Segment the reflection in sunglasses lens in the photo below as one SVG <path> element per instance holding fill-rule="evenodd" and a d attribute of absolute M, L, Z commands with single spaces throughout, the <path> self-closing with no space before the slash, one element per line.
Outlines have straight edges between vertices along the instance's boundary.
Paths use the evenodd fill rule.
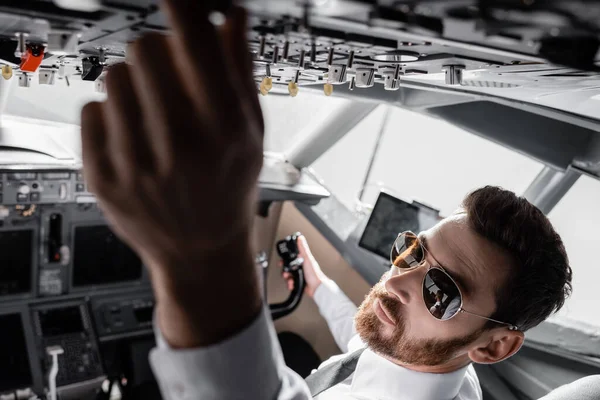
<path fill-rule="evenodd" d="M 437 268 L 431 268 L 426 275 L 423 284 L 423 296 L 426 306 L 431 314 L 436 318 L 442 320 L 446 320 L 451 318 L 459 312 L 461 305 L 461 297 L 458 288 L 450 277 L 443 271 Z"/>
<path fill-rule="evenodd" d="M 399 268 L 410 268 L 418 266 L 423 261 L 424 255 L 422 246 L 417 236 L 412 233 L 404 233 L 399 236 L 393 244 L 390 256 L 390 262 Z"/>

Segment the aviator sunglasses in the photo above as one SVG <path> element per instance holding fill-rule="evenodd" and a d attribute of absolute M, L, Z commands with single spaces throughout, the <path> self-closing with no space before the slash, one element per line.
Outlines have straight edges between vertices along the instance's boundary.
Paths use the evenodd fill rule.
<path fill-rule="evenodd" d="M 517 326 L 479 315 L 468 311 L 463 308 L 463 297 L 459 287 L 451 276 L 436 261 L 437 266 L 430 265 L 423 280 L 422 289 L 423 299 L 426 307 L 431 315 L 437 319 L 443 321 L 450 320 L 461 312 L 507 326 L 512 330 L 518 330 Z M 406 231 L 399 234 L 397 238 L 394 242 L 390 254 L 390 260 L 391 264 L 401 270 L 411 269 L 423 265 L 427 263 L 426 258 L 427 251 L 421 239 L 411 231 Z"/>

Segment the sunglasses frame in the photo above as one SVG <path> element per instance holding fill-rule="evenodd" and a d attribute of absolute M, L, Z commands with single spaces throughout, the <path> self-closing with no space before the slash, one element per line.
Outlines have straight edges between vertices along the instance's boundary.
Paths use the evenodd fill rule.
<path fill-rule="evenodd" d="M 438 265 L 434 266 L 429 265 L 426 273 L 423 278 L 422 287 L 425 287 L 425 281 L 429 272 L 433 269 L 440 271 L 453 283 L 458 291 L 460 298 L 460 305 L 458 311 L 450 317 L 445 319 L 436 318 L 428 309 L 428 313 L 434 318 L 439 321 L 448 321 L 456 317 L 459 313 L 463 313 L 471 315 L 506 326 L 511 330 L 516 331 L 520 329 L 516 325 L 504 322 L 487 317 L 468 311 L 463 308 L 464 298 L 460 287 L 452 277 L 446 272 L 444 268 L 433 256 L 423 244 L 417 235 L 411 231 L 405 231 L 398 234 L 392 245 L 390 252 L 390 261 L 391 265 L 401 270 L 407 270 L 417 268 L 424 265 L 422 261 L 418 266 L 407 268 L 400 268 L 394 263 L 393 254 L 394 248 L 396 248 L 396 243 L 401 237 L 409 234 L 414 236 L 424 254 L 428 253 L 431 257 Z M 422 295 L 423 303 L 427 309 L 427 304 L 422 290 L 421 289 Z M 434 283 L 436 282 L 431 278 Z"/>

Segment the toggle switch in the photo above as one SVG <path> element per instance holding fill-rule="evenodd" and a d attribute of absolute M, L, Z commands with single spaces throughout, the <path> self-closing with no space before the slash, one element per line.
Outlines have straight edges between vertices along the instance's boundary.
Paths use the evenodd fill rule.
<path fill-rule="evenodd" d="M 374 86 L 374 82 L 375 70 L 372 68 L 356 68 L 356 87 L 362 88 L 366 88 Z"/>
<path fill-rule="evenodd" d="M 334 48 L 332 47 L 334 46 L 330 47 L 328 54 L 327 65 L 330 66 L 333 64 L 334 52 Z"/>
<path fill-rule="evenodd" d="M 20 87 L 25 87 L 27 88 L 31 86 L 31 75 L 30 75 L 26 73 L 19 74 L 18 82 L 19 86 Z"/>
<path fill-rule="evenodd" d="M 94 82 L 95 90 L 98 93 L 107 93 L 106 83 L 105 79 L 105 75 L 106 74 L 102 75 Z"/>
<path fill-rule="evenodd" d="M 44 56 L 44 46 L 40 44 L 29 44 L 26 46 L 26 50 L 21 56 L 20 70 L 23 72 L 28 72 L 32 73 L 37 71 L 43 60 Z"/>
<path fill-rule="evenodd" d="M 287 41 L 284 43 L 283 52 L 283 56 L 282 54 L 283 61 L 287 62 L 289 57 L 289 48 L 290 44 L 289 41 Z"/>
<path fill-rule="evenodd" d="M 21 58 L 26 52 L 26 39 L 29 35 L 26 33 L 18 32 L 20 33 L 16 33 L 18 44 L 17 42 L 17 47 L 14 54 L 16 58 Z"/>
<path fill-rule="evenodd" d="M 345 65 L 330 65 L 328 71 L 327 83 L 336 84 L 341 84 L 346 82 L 347 76 L 347 70 Z"/>
<path fill-rule="evenodd" d="M 353 66 L 355 52 L 354 51 L 350 51 L 349 56 L 347 63 L 347 67 L 350 68 L 354 67 Z"/>
<path fill-rule="evenodd" d="M 395 71 L 387 71 L 382 74 L 384 78 L 384 89 L 390 91 L 394 91 L 399 89 L 401 84 L 400 71 L 400 66 L 396 65 Z"/>
<path fill-rule="evenodd" d="M 303 48 L 300 53 L 298 65 L 299 68 L 304 68 L 305 64 L 305 55 L 306 53 L 304 49 Z"/>
<path fill-rule="evenodd" d="M 104 67 L 101 62 L 100 57 L 94 56 L 83 58 L 82 63 L 82 74 L 81 79 L 85 81 L 95 81 L 103 72 Z"/>
<path fill-rule="evenodd" d="M 38 75 L 39 83 L 41 85 L 53 85 L 55 84 L 56 72 L 57 71 L 53 70 L 41 69 Z"/>
<path fill-rule="evenodd" d="M 263 59 L 264 57 L 265 51 L 266 39 L 264 36 L 260 36 L 259 39 L 259 46 L 258 55 L 260 59 Z"/>
<path fill-rule="evenodd" d="M 442 68 L 443 71 L 445 71 L 445 83 L 448 85 L 463 85 L 463 71 L 466 67 L 463 65 L 444 65 Z"/>

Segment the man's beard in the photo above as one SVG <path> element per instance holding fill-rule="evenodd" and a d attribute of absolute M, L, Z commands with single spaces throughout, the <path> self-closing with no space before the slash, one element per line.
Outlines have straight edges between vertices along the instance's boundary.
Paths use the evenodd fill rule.
<path fill-rule="evenodd" d="M 360 337 L 368 346 L 373 351 L 403 364 L 412 365 L 433 366 L 445 364 L 456 356 L 457 351 L 476 340 L 482 334 L 483 328 L 465 337 L 448 340 L 425 339 L 421 340 L 410 339 L 405 336 L 405 322 L 400 311 L 401 302 L 390 296 L 384 288 L 383 280 L 373 287 L 367 297 L 360 306 L 355 318 L 356 329 Z M 396 326 L 390 336 L 382 333 L 383 323 L 374 312 L 373 305 L 377 298 L 383 307 L 394 315 L 396 322 Z"/>

